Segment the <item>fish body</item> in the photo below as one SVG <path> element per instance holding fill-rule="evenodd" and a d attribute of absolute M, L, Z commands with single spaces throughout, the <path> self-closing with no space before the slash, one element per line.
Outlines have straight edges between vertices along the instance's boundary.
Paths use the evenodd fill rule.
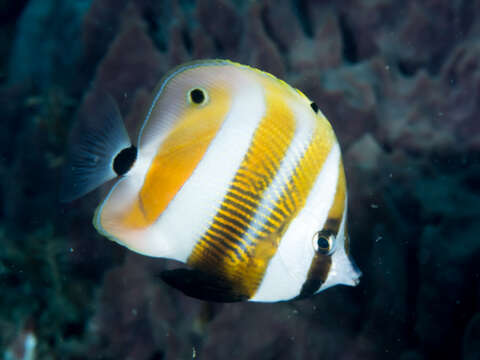
<path fill-rule="evenodd" d="M 188 63 L 177 67 L 164 77 L 155 91 L 135 144 L 131 145 L 117 110 L 102 110 L 109 131 L 100 131 L 97 126 L 85 126 L 85 133 L 103 133 L 99 136 L 87 135 L 74 146 L 67 169 L 68 174 L 64 193 L 69 201 L 116 177 L 117 181 L 95 212 L 93 223 L 100 234 L 141 254 L 172 259 L 185 263 L 187 267 L 162 273 L 162 279 L 191 296 L 210 301 L 251 301 L 272 302 L 308 297 L 336 284 L 357 285 L 360 273 L 350 259 L 347 226 L 347 189 L 340 148 L 331 125 L 315 104 L 302 93 L 272 75 L 250 67 L 225 60 L 206 60 Z"/>

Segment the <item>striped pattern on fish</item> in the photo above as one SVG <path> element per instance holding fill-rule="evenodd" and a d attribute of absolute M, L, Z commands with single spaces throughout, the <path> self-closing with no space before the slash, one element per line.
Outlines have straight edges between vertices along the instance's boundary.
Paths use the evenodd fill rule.
<path fill-rule="evenodd" d="M 134 251 L 150 256 L 170 258 L 186 263 L 189 268 L 167 271 L 162 277 L 171 285 L 192 296 L 213 301 L 278 301 L 307 297 L 336 284 L 356 285 L 360 274 L 349 257 L 346 225 L 347 195 L 345 175 L 339 146 L 331 125 L 317 107 L 304 94 L 268 73 L 225 60 L 208 60 L 189 63 L 176 68 L 163 79 L 155 91 L 137 142 L 138 152 L 127 173 L 122 174 L 96 212 L 93 223 L 100 233 Z"/>

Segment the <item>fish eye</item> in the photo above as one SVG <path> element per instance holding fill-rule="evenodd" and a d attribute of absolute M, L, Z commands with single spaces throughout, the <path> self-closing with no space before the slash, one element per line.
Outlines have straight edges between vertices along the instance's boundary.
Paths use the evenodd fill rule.
<path fill-rule="evenodd" d="M 316 233 L 313 238 L 313 244 L 315 251 L 321 254 L 327 255 L 331 253 L 333 251 L 335 238 L 334 234 L 329 231 L 325 231 L 323 230 Z"/>
<path fill-rule="evenodd" d="M 191 103 L 198 105 L 201 105 L 206 103 L 207 99 L 207 94 L 205 90 L 201 88 L 192 88 L 188 93 L 187 100 Z"/>
<path fill-rule="evenodd" d="M 319 110 L 319 109 L 316 103 L 314 102 L 313 101 L 310 105 L 313 111 L 317 114 Z"/>

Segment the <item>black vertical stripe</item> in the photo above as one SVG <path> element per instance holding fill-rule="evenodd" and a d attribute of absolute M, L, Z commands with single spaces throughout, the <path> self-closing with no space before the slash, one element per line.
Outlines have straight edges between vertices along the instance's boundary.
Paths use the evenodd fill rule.
<path fill-rule="evenodd" d="M 306 280 L 303 285 L 299 295 L 297 298 L 305 298 L 314 295 L 320 288 L 327 278 L 332 264 L 332 254 L 323 254 L 316 252 L 310 266 Z M 337 238 L 340 225 L 340 219 L 336 218 L 328 218 L 322 230 L 333 234 Z"/>

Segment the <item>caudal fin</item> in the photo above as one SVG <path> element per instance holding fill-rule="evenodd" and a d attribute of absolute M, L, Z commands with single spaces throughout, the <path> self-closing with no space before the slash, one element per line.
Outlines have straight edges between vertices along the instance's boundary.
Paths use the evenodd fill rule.
<path fill-rule="evenodd" d="M 131 147 L 131 143 L 122 118 L 116 103 L 110 95 L 98 91 L 86 99 L 79 113 L 71 133 L 68 156 L 63 171 L 63 181 L 60 193 L 61 202 L 68 202 L 79 198 L 117 176 L 113 166 L 115 157 L 124 149 Z"/>

